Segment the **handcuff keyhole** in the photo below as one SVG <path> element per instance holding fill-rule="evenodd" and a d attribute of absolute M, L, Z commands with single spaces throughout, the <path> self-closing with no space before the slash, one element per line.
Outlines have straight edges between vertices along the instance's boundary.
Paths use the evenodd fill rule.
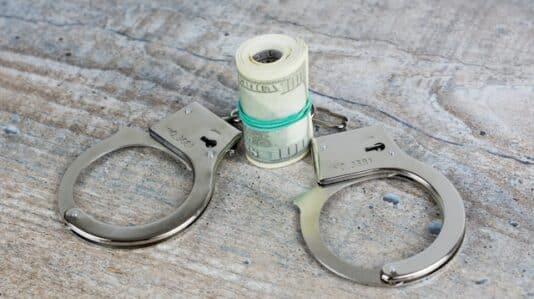
<path fill-rule="evenodd" d="M 206 147 L 211 148 L 216 146 L 217 145 L 217 141 L 215 139 L 211 139 L 205 136 L 203 136 L 199 139 L 205 143 Z"/>
<path fill-rule="evenodd" d="M 385 145 L 382 143 L 375 143 L 373 146 L 367 147 L 365 149 L 366 152 L 373 151 L 383 151 L 385 149 Z"/>

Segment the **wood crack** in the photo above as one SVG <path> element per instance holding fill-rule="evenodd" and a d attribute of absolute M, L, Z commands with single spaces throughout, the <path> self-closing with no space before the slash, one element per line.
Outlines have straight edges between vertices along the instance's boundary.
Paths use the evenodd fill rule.
<path fill-rule="evenodd" d="M 149 43 L 158 44 L 178 51 L 187 53 L 197 58 L 208 61 L 215 62 L 231 62 L 231 59 L 227 58 L 216 57 L 212 57 L 200 54 L 183 47 L 176 47 L 144 38 L 136 37 L 127 33 L 123 31 L 113 29 L 104 27 L 91 27 L 86 24 L 78 22 L 74 23 L 58 23 L 43 19 L 44 20 L 39 20 L 29 19 L 17 16 L 8 15 L 0 14 L 0 18 L 12 19 L 30 23 L 35 24 L 43 23 L 57 27 L 84 27 L 92 29 L 100 29 L 107 32 L 124 37 L 130 40 L 145 43 Z"/>
<path fill-rule="evenodd" d="M 316 30 L 306 25 L 292 21 L 284 20 L 271 16 L 267 16 L 267 18 L 278 23 L 291 25 L 303 28 L 309 32 L 335 39 L 339 39 L 357 42 L 377 42 L 386 44 L 392 46 L 398 51 L 417 57 L 431 57 L 438 58 L 470 67 L 477 67 L 485 69 L 489 71 L 503 75 L 513 75 L 513 72 L 505 72 L 496 68 L 490 67 L 484 64 L 480 64 L 469 62 L 467 62 L 455 57 L 449 57 L 441 54 L 418 52 L 402 47 L 398 44 L 390 40 L 373 37 L 355 37 L 343 35 L 338 35 Z"/>
<path fill-rule="evenodd" d="M 525 165 L 530 165 L 534 164 L 534 162 L 531 158 L 527 156 L 526 159 L 522 159 L 513 155 L 499 152 L 495 150 L 481 147 L 478 147 L 455 141 L 444 139 L 440 137 L 435 136 L 400 118 L 388 112 L 370 104 L 363 103 L 347 99 L 340 97 L 330 95 L 313 89 L 309 89 L 312 93 L 328 98 L 335 101 L 344 102 L 350 104 L 368 108 L 377 112 L 399 123 L 424 135 L 428 137 L 437 141 L 455 146 L 478 149 L 478 150 L 482 150 L 492 155 L 502 158 L 506 159 L 510 159 Z"/>

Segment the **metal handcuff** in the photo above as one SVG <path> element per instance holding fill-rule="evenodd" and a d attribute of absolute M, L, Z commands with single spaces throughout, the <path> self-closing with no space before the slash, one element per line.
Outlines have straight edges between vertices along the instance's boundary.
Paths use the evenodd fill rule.
<path fill-rule="evenodd" d="M 314 257 L 326 268 L 343 277 L 361 284 L 372 286 L 397 286 L 420 279 L 430 274 L 448 262 L 458 250 L 463 240 L 465 229 L 465 212 L 461 196 L 447 178 L 436 170 L 405 154 L 380 126 L 367 127 L 312 139 L 312 150 L 318 185 L 296 198 L 294 202 L 300 211 L 300 226 L 305 243 Z M 431 195 L 442 211 L 444 222 L 440 233 L 431 245 L 421 252 L 406 259 L 385 264 L 383 267 L 373 269 L 352 265 L 335 256 L 325 245 L 320 236 L 319 220 L 322 207 L 329 198 L 342 189 L 368 180 L 394 177 L 400 177 L 412 180 L 423 186 Z"/>
<path fill-rule="evenodd" d="M 436 270 L 452 258 L 462 242 L 465 228 L 465 214 L 461 197 L 451 183 L 440 173 L 403 153 L 380 127 L 369 127 L 311 139 L 312 149 L 317 179 L 319 185 L 297 198 L 294 203 L 300 208 L 300 226 L 306 244 L 317 260 L 327 268 L 341 276 L 362 284 L 377 286 L 392 286 L 419 279 Z M 212 196 L 214 187 L 214 174 L 223 157 L 239 140 L 242 132 L 233 126 L 239 125 L 239 118 L 235 110 L 227 117 L 219 117 L 198 103 L 192 103 L 151 127 L 148 133 L 132 128 L 124 128 L 83 153 L 69 166 L 60 183 L 58 205 L 61 218 L 72 231 L 84 238 L 97 243 L 120 247 L 127 247 L 151 244 L 167 238 L 183 230 L 195 221 L 207 207 Z M 407 259 L 387 264 L 380 269 L 368 269 L 348 264 L 338 258 L 329 251 L 321 240 L 319 228 L 319 216 L 323 205 L 334 193 L 353 184 L 377 178 L 388 178 L 396 176 L 408 178 L 421 184 L 428 190 L 443 211 L 444 225 L 436 240 L 425 250 Z M 193 171 L 194 179 L 192 191 L 184 202 L 172 213 L 152 223 L 132 226 L 111 225 L 96 219 L 77 207 L 73 198 L 73 189 L 77 178 L 83 170 L 102 156 L 121 149 L 136 146 L 151 147 L 169 154 Z M 314 122 L 322 126 L 343 130 L 347 127 L 348 118 L 324 108 L 312 107 L 312 117 L 319 111 L 340 120 L 336 125 L 314 117 Z"/>
<path fill-rule="evenodd" d="M 218 165 L 224 156 L 240 138 L 241 132 L 213 113 L 198 103 L 192 103 L 153 126 L 149 129 L 149 133 L 131 128 L 121 128 L 118 132 L 81 154 L 68 168 L 62 179 L 59 189 L 59 213 L 68 227 L 80 236 L 93 242 L 120 247 L 125 247 L 151 244 L 167 238 L 181 231 L 192 223 L 200 216 L 207 206 L 211 198 L 214 187 L 214 174 Z M 120 149 L 135 146 L 141 146 L 154 148 L 170 155 L 177 160 L 182 162 L 193 172 L 194 180 L 192 190 L 186 200 L 172 213 L 152 223 L 132 226 L 111 225 L 98 220 L 84 212 L 76 206 L 73 197 L 73 189 L 77 178 L 82 170 L 101 157 L 105 155 Z"/>

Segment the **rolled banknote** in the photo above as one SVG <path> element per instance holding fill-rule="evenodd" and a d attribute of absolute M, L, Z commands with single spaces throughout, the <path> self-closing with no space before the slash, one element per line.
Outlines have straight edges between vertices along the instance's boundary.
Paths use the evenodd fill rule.
<path fill-rule="evenodd" d="M 235 56 L 238 73 L 239 89 L 239 115 L 243 123 L 244 142 L 246 150 L 246 156 L 251 163 L 262 168 L 273 168 L 286 166 L 301 159 L 308 153 L 309 143 L 313 133 L 310 112 L 311 104 L 308 93 L 308 49 L 303 40 L 279 34 L 268 34 L 258 36 L 246 41 L 238 49 Z"/>

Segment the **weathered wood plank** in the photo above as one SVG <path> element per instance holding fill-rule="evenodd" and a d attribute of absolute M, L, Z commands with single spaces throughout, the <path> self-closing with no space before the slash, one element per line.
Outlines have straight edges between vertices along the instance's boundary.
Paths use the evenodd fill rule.
<path fill-rule="evenodd" d="M 331 3 L 316 1 L 229 2 L 121 1 L 4 1 L 0 2 L 0 136 L 0 221 L 3 233 L 0 242 L 0 294 L 9 297 L 109 296 L 222 297 L 520 297 L 534 297 L 534 195 L 534 5 L 529 1 L 372 1 Z M 310 48 L 310 77 L 314 102 L 350 116 L 352 128 L 374 124 L 383 124 L 406 152 L 444 172 L 464 197 L 467 213 L 467 236 L 460 254 L 441 273 L 418 285 L 392 290 L 369 288 L 345 281 L 325 270 L 307 253 L 298 229 L 297 212 L 290 199 L 315 184 L 310 158 L 285 169 L 262 170 L 249 165 L 241 153 L 226 159 L 219 171 L 214 198 L 202 218 L 182 234 L 155 246 L 132 250 L 109 249 L 82 241 L 64 228 L 56 214 L 57 186 L 67 166 L 79 153 L 124 126 L 145 128 L 194 100 L 223 116 L 235 106 L 237 89 L 233 53 L 239 44 L 253 35 L 275 31 L 305 38 Z M 335 253 L 354 263 L 371 266 L 412 255 L 434 240 L 426 225 L 440 217 L 438 209 L 416 186 L 395 181 L 379 181 L 345 190 L 330 201 L 321 218 L 325 241 Z M 168 157 L 146 150 L 126 150 L 104 159 L 81 176 L 75 192 L 80 206 L 106 221 L 123 224 L 141 223 L 158 218 L 180 203 L 191 189 L 192 175 Z M 398 206 L 381 200 L 385 193 L 397 193 L 402 199 Z"/>

